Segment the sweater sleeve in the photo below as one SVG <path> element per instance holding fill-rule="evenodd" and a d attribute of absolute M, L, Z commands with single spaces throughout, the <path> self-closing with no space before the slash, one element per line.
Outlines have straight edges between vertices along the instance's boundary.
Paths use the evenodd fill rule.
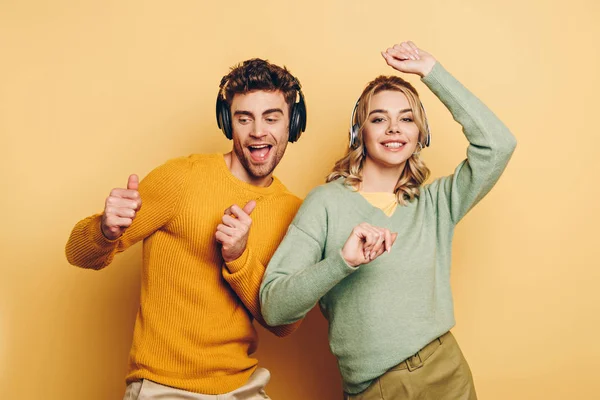
<path fill-rule="evenodd" d="M 255 319 L 262 325 L 277 336 L 281 337 L 289 335 L 299 327 L 301 321 L 291 324 L 279 326 L 271 326 L 266 323 L 261 313 L 259 298 L 259 291 L 262 279 L 265 271 L 265 267 L 248 246 L 239 258 L 230 262 L 225 263 L 226 268 L 223 268 L 223 276 Z"/>
<path fill-rule="evenodd" d="M 111 263 L 116 253 L 121 252 L 137 242 L 146 238 L 169 222 L 175 214 L 183 191 L 183 184 L 189 175 L 190 163 L 187 158 L 179 158 L 168 162 L 152 171 L 139 184 L 139 191 L 142 201 L 142 206 L 138 212 L 131 226 L 117 240 L 108 240 L 101 231 L 101 213 L 84 219 L 77 223 L 73 229 L 66 245 L 66 256 L 69 263 L 83 268 L 99 270 L 105 267 Z"/>
<path fill-rule="evenodd" d="M 327 235 L 327 212 L 324 192 L 320 186 L 308 195 L 291 225 L 285 237 L 269 263 L 260 290 L 260 297 L 263 316 L 269 325 L 289 324 L 302 319 L 330 289 L 343 279 L 358 269 L 351 267 L 343 260 L 340 249 L 323 258 Z"/>
<path fill-rule="evenodd" d="M 460 163 L 452 175 L 434 181 L 428 188 L 434 197 L 438 199 L 438 208 L 447 206 L 451 219 L 454 224 L 458 223 L 472 207 L 478 203 L 491 189 L 498 180 L 505 168 L 516 146 L 516 140 L 506 126 L 484 104 L 453 77 L 437 62 L 431 72 L 426 76 L 422 80 L 450 111 L 454 119 L 463 127 L 463 131 L 469 143 L 466 160 Z"/>

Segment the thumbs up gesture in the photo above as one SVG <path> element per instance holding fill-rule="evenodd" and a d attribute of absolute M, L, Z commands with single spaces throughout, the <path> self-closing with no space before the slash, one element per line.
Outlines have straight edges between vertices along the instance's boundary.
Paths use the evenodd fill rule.
<path fill-rule="evenodd" d="M 245 250 L 252 220 L 250 216 L 256 205 L 255 201 L 251 200 L 242 208 L 235 204 L 226 209 L 222 218 L 222 223 L 218 225 L 215 235 L 217 242 L 221 244 L 221 250 L 222 256 L 225 262 L 230 262 L 240 257 Z"/>
<path fill-rule="evenodd" d="M 105 202 L 105 208 L 102 216 L 101 227 L 103 235 L 110 240 L 114 240 L 120 237 L 127 228 L 132 224 L 137 212 L 141 207 L 142 203 L 140 195 L 138 191 L 139 179 L 137 175 L 134 174 L 129 176 L 126 189 L 118 188 L 113 189 Z"/>

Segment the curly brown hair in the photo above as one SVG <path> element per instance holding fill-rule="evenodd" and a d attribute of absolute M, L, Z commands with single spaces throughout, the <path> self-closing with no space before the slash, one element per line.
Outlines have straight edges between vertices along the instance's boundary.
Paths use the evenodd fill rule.
<path fill-rule="evenodd" d="M 235 94 L 241 94 L 257 90 L 268 91 L 281 91 L 290 109 L 296 101 L 297 95 L 300 89 L 299 81 L 288 71 L 286 67 L 280 67 L 262 59 L 254 58 L 243 62 L 231 68 L 230 73 L 223 77 L 221 81 L 220 86 L 223 96 L 230 107 Z"/>

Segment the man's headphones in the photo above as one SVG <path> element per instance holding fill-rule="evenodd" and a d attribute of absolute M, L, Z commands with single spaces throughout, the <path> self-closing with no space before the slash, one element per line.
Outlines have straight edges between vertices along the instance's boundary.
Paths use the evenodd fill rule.
<path fill-rule="evenodd" d="M 299 81 L 293 76 L 294 84 L 294 88 L 298 94 L 299 100 L 292 105 L 290 113 L 289 135 L 288 142 L 294 142 L 298 140 L 306 128 L 307 116 L 306 106 Z M 219 92 L 217 96 L 216 105 L 216 111 L 217 125 L 223 132 L 228 139 L 232 140 L 232 123 L 231 119 L 230 108 L 223 95 L 223 90 L 228 81 L 222 81 L 219 88 Z"/>
<path fill-rule="evenodd" d="M 349 135 L 349 148 L 355 148 L 358 134 L 359 130 L 359 125 L 356 120 L 356 114 L 359 104 L 360 98 L 356 101 L 351 117 Z M 419 102 L 422 113 L 423 113 L 426 136 L 425 143 L 421 145 L 424 147 L 429 147 L 431 142 L 431 135 L 427 118 L 426 112 L 422 102 Z"/>

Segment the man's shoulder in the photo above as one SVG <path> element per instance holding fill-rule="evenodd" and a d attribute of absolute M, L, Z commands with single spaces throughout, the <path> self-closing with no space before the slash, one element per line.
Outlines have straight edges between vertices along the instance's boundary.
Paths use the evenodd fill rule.
<path fill-rule="evenodd" d="M 167 163 L 172 163 L 181 165 L 194 166 L 219 165 L 220 162 L 224 162 L 222 154 L 215 153 L 205 154 L 200 154 L 197 153 L 173 158 L 167 161 Z"/>
<path fill-rule="evenodd" d="M 276 181 L 277 189 L 273 196 L 273 200 L 283 206 L 296 212 L 302 203 L 302 199 L 288 190 L 286 186 L 280 181 L 275 177 Z"/>
<path fill-rule="evenodd" d="M 155 169 L 174 169 L 180 171 L 188 171 L 197 168 L 204 168 L 206 172 L 212 168 L 218 168 L 219 164 L 223 160 L 221 154 L 189 154 L 191 155 L 177 157 L 169 159 L 157 168 Z"/>

